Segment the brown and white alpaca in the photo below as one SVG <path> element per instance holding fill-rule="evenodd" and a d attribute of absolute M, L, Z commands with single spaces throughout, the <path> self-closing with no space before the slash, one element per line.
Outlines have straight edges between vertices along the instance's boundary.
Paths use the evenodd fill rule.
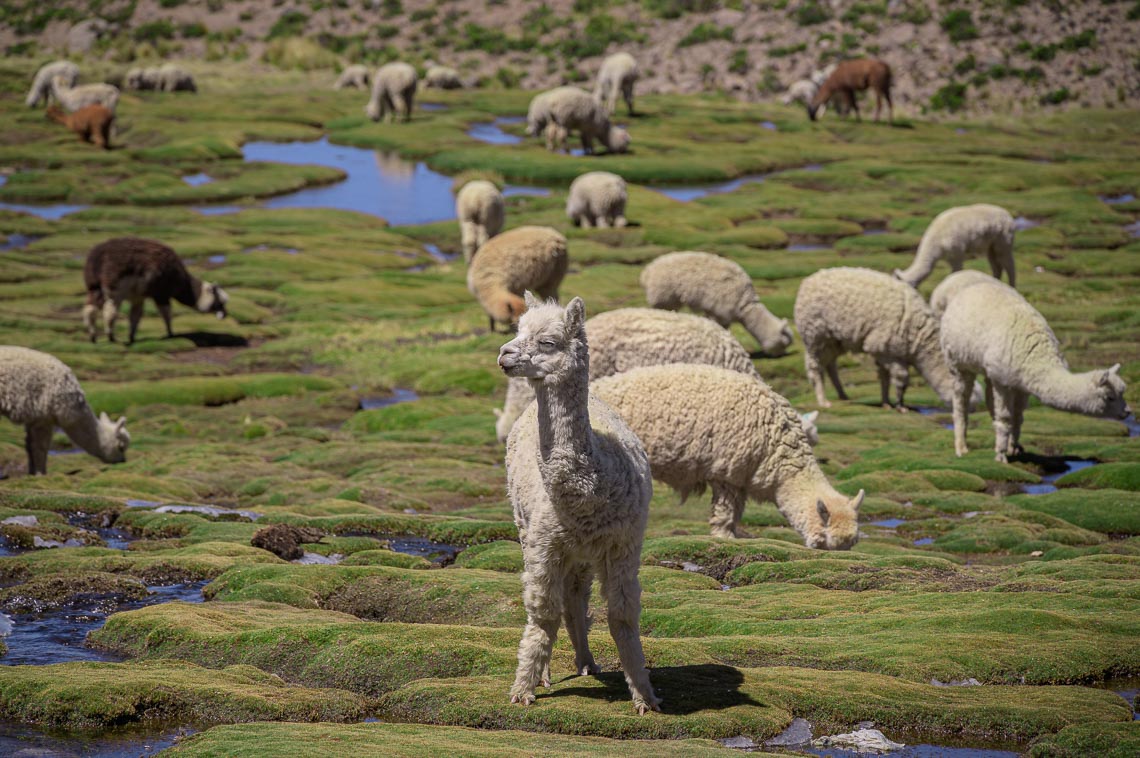
<path fill-rule="evenodd" d="M 225 318 L 228 295 L 218 286 L 190 275 L 176 253 L 158 241 L 133 237 L 123 237 L 108 240 L 95 246 L 88 254 L 84 272 L 87 300 L 84 310 L 84 321 L 92 342 L 97 340 L 95 313 L 102 309 L 105 331 L 108 339 L 114 342 L 114 323 L 123 300 L 131 302 L 129 344 L 133 343 L 146 298 L 152 298 L 164 320 L 168 337 L 172 337 L 170 300 L 175 300 L 204 313 L 216 312 L 218 319 Z"/>
<path fill-rule="evenodd" d="M 818 109 L 838 94 L 855 113 L 857 119 L 861 119 L 856 98 L 856 93 L 870 88 L 874 89 L 876 96 L 875 120 L 878 121 L 883 100 L 888 104 L 889 121 L 893 122 L 893 107 L 890 94 L 892 76 L 889 64 L 877 59 L 855 59 L 841 62 L 819 88 L 808 107 L 808 115 L 814 122 Z"/>
<path fill-rule="evenodd" d="M 25 442 L 29 475 L 45 474 L 51 440 L 55 427 L 60 427 L 74 443 L 92 455 L 107 463 L 123 463 L 130 438 L 125 426 L 125 416 L 113 422 L 105 413 L 95 417 L 73 372 L 54 356 L 24 347 L 0 346 L 0 415 L 25 426 L 26 434 Z"/>
<path fill-rule="evenodd" d="M 510 692 L 512 703 L 533 704 L 537 685 L 549 686 L 549 660 L 560 622 L 564 619 L 575 653 L 575 671 L 583 676 L 600 672 L 588 646 L 589 600 L 593 577 L 597 574 L 608 605 L 608 623 L 638 714 L 660 709 L 647 672 L 639 633 L 640 605 L 639 563 L 652 488 L 649 464 L 641 443 L 621 418 L 606 404 L 588 394 L 589 372 L 584 303 L 575 297 L 565 309 L 553 302 L 541 303 L 527 291 L 517 337 L 500 348 L 498 363 L 509 377 L 525 377 L 535 389 L 536 401 L 521 416 L 509 436 L 506 455 L 507 482 L 524 556 L 523 597 L 528 619 L 519 648 L 517 675 Z"/>
<path fill-rule="evenodd" d="M 1052 408 L 1098 417 L 1124 419 L 1131 411 L 1125 400 L 1126 385 L 1119 375 L 1120 363 L 1106 369 L 1074 374 L 1060 352 L 1060 344 L 1044 317 L 1014 289 L 995 279 L 988 282 L 977 282 L 961 290 L 947 305 L 941 321 L 941 346 L 954 382 L 953 414 L 956 455 L 967 454 L 966 436 L 969 389 L 978 373 L 986 376 L 988 404 L 995 434 L 995 459 L 1001 463 L 1022 450 L 1019 442 L 1025 408 L 1031 394 Z"/>
<path fill-rule="evenodd" d="M 69 86 L 65 77 L 57 76 L 52 79 L 51 86 L 51 93 L 64 109 L 70 112 L 74 112 L 86 106 L 94 104 L 100 104 L 107 108 L 113 113 L 116 109 L 120 94 L 119 88 L 105 83 L 96 83 L 77 86 Z"/>
<path fill-rule="evenodd" d="M 64 125 L 78 136 L 83 141 L 94 144 L 104 149 L 111 149 L 111 132 L 115 117 L 113 113 L 104 106 L 99 104 L 93 104 L 82 108 L 71 114 L 66 113 L 56 105 L 49 106 L 46 113 L 48 118 Z"/>

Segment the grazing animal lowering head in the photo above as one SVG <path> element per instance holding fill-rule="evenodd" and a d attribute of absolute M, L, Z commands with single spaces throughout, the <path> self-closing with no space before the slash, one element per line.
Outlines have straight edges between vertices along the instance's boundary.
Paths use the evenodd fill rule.
<path fill-rule="evenodd" d="M 1109 418 L 1122 419 L 1128 416 L 1132 411 L 1123 397 L 1127 386 L 1119 374 L 1120 366 L 1118 362 L 1108 370 L 1091 372 L 1095 386 L 1095 391 L 1097 402 L 1093 415 Z"/>
<path fill-rule="evenodd" d="M 764 341 L 761 346 L 764 352 L 774 357 L 777 357 L 785 354 L 788 346 L 793 342 L 794 336 L 790 327 L 787 319 L 781 319 L 780 323 L 780 327 L 776 335 Z"/>
<path fill-rule="evenodd" d="M 631 142 L 631 138 L 627 130 L 618 126 L 611 126 L 607 136 L 607 149 L 613 153 L 624 153 L 628 151 Z"/>
<path fill-rule="evenodd" d="M 52 104 L 46 110 L 45 114 L 48 119 L 61 123 L 66 123 L 67 117 L 65 113 L 58 105 Z"/>
<path fill-rule="evenodd" d="M 227 314 L 226 305 L 228 301 L 228 294 L 216 284 L 202 281 L 201 293 L 198 298 L 196 307 L 199 312 L 206 313 L 215 312 L 219 320 L 225 318 Z"/>
<path fill-rule="evenodd" d="M 381 116 L 379 104 L 373 101 L 369 101 L 366 105 L 364 110 L 369 119 L 375 122 L 380 120 Z"/>
<path fill-rule="evenodd" d="M 104 454 L 102 458 L 107 463 L 120 463 L 126 460 L 125 454 L 130 442 L 130 436 L 125 427 L 127 417 L 121 417 L 116 421 L 112 421 L 104 411 L 98 418 L 98 433 L 101 448 Z"/>
<path fill-rule="evenodd" d="M 541 302 L 528 291 L 525 295 L 526 311 L 519 321 L 518 335 L 500 349 L 498 363 L 507 376 L 525 378 L 533 382 L 558 382 L 582 369 L 581 363 L 586 362 L 585 307 L 580 297 L 575 297 L 564 309 L 554 301 Z"/>
<path fill-rule="evenodd" d="M 814 517 L 819 518 L 817 523 L 813 518 L 805 537 L 805 543 L 807 547 L 815 549 L 838 550 L 849 550 L 858 540 L 858 511 L 864 498 L 865 491 L 861 489 L 856 496 L 848 500 L 838 493 L 832 496 L 817 499 Z"/>

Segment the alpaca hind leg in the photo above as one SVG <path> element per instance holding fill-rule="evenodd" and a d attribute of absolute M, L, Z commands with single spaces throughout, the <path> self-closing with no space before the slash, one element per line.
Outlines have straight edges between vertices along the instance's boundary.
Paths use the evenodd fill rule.
<path fill-rule="evenodd" d="M 740 525 L 740 520 L 743 513 L 745 501 L 745 494 L 737 488 L 723 483 L 711 482 L 712 496 L 711 514 L 709 520 L 712 537 L 725 538 L 735 538 L 743 536 Z"/>
<path fill-rule="evenodd" d="M 54 425 L 51 421 L 26 425 L 25 445 L 28 461 L 28 475 L 46 475 L 46 469 L 50 445 L 54 429 Z"/>
<path fill-rule="evenodd" d="M 881 391 L 881 406 L 887 409 L 892 408 L 889 393 L 891 378 L 889 367 L 880 363 L 876 363 L 876 367 Z"/>
<path fill-rule="evenodd" d="M 477 225 L 473 222 L 464 220 L 461 224 L 461 234 L 462 250 L 465 262 L 470 263 L 478 247 L 478 241 Z"/>
<path fill-rule="evenodd" d="M 89 292 L 86 303 L 83 309 L 83 319 L 85 328 L 92 343 L 96 342 L 98 333 L 97 324 L 97 314 L 101 309 L 103 304 L 101 293 L 95 292 Z"/>
<path fill-rule="evenodd" d="M 534 703 L 536 687 L 540 684 L 549 685 L 542 677 L 549 675 L 549 664 L 562 613 L 563 578 L 554 575 L 549 566 L 544 565 L 538 568 L 529 566 L 523 577 L 524 586 L 523 599 L 528 615 L 528 620 L 518 649 L 518 664 L 515 681 L 510 691 L 511 702 L 527 705 Z"/>
<path fill-rule="evenodd" d="M 953 393 L 953 415 L 955 446 L 955 452 L 958 457 L 964 456 L 968 451 L 966 436 L 969 405 L 975 378 L 974 374 L 950 368 L 954 386 Z"/>
<path fill-rule="evenodd" d="M 993 417 L 993 426 L 995 437 L 995 460 L 1004 463 L 1008 462 L 1008 452 L 1012 427 L 1013 389 L 994 383 L 992 392 L 994 404 Z M 991 381 L 987 376 L 987 384 Z"/>
<path fill-rule="evenodd" d="M 638 562 L 640 550 L 634 550 L 631 556 L 621 561 L 606 561 L 601 572 L 602 588 L 607 601 L 609 630 L 616 646 L 623 671 L 632 696 L 635 709 L 642 715 L 650 710 L 660 711 L 660 701 L 653 691 L 645 661 L 639 630 L 641 589 L 638 579 Z"/>
<path fill-rule="evenodd" d="M 826 400 L 822 368 L 818 359 L 810 350 L 805 349 L 804 356 L 807 377 L 815 393 L 817 405 L 826 408 L 831 407 L 830 402 Z"/>
<path fill-rule="evenodd" d="M 599 673 L 601 669 L 596 663 L 589 649 L 588 632 L 591 622 L 589 606 L 593 575 L 588 566 L 583 565 L 574 568 L 565 576 L 563 619 L 575 653 L 575 670 L 578 675 L 586 676 Z"/>
<path fill-rule="evenodd" d="M 623 85 L 623 97 L 627 107 L 628 113 L 631 117 L 634 113 L 633 83 L 625 85 Z"/>

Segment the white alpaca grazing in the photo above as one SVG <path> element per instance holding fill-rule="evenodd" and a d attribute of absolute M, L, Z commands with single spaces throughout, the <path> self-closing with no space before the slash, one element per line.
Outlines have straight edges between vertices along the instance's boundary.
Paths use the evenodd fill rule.
<path fill-rule="evenodd" d="M 517 675 L 510 694 L 512 703 L 533 704 L 537 685 L 549 686 L 549 660 L 560 622 L 564 619 L 575 653 L 575 671 L 583 676 L 600 672 L 588 647 L 588 606 L 593 576 L 597 574 L 608 605 L 608 623 L 638 714 L 660 708 L 650 682 L 639 634 L 640 604 L 639 563 L 652 489 L 650 469 L 644 448 L 631 430 L 611 408 L 588 394 L 589 374 L 584 303 L 577 297 L 564 309 L 553 302 L 541 303 L 527 291 L 517 337 L 501 348 L 498 362 L 508 376 L 527 378 L 535 389 L 536 401 L 521 416 L 509 436 L 506 457 L 507 482 L 524 556 L 523 599 L 529 617 L 519 648 Z"/>
<path fill-rule="evenodd" d="M 974 284 L 960 291 L 948 304 L 942 318 L 941 343 L 954 383 L 953 412 L 956 455 L 966 455 L 967 399 L 976 374 L 986 375 L 988 404 L 995 434 L 995 460 L 1002 462 L 1022 451 L 1019 442 L 1024 412 L 1030 394 L 1039 398 L 1043 404 L 1057 409 L 1099 417 L 1122 419 L 1131 412 L 1124 398 L 1126 386 L 1118 374 L 1120 366 L 1077 374 L 1072 373 L 1060 351 L 1059 342 L 1042 315 L 1014 289 L 996 280 Z"/>
<path fill-rule="evenodd" d="M 69 438 L 87 452 L 107 463 L 123 462 L 130 437 L 125 428 L 126 418 L 113 421 L 104 413 L 96 417 L 87 403 L 80 384 L 70 369 L 54 356 L 27 348 L 12 346 L 0 346 L 0 415 L 25 426 L 29 475 L 45 474 L 49 448 L 55 427 L 61 427 Z"/>

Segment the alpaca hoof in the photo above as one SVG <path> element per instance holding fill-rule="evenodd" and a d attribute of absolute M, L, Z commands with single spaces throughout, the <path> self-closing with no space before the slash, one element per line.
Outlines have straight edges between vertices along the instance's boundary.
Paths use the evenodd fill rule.
<path fill-rule="evenodd" d="M 995 453 L 995 461 L 1001 463 L 1008 463 L 1008 459 L 1006 454 L 1002 452 Z"/>
<path fill-rule="evenodd" d="M 550 678 L 548 676 L 542 678 L 539 682 L 539 686 L 546 688 L 548 688 L 552 686 Z"/>
<path fill-rule="evenodd" d="M 968 447 L 964 446 L 955 449 L 957 450 L 955 452 L 957 457 L 962 457 L 966 455 L 969 451 Z"/>
<path fill-rule="evenodd" d="M 832 404 L 830 401 L 825 400 L 817 402 L 817 405 L 822 408 L 831 408 Z"/>
<path fill-rule="evenodd" d="M 601 667 L 594 663 L 589 663 L 579 667 L 579 676 L 591 676 L 601 673 Z"/>
<path fill-rule="evenodd" d="M 526 706 L 532 705 L 535 701 L 536 697 L 533 693 L 528 694 L 513 694 L 511 697 L 511 704 L 520 704 Z"/>
<path fill-rule="evenodd" d="M 661 710 L 659 702 L 648 703 L 646 702 L 637 702 L 634 704 L 639 716 L 640 715 L 644 715 L 651 711 L 657 712 L 661 712 Z"/>
<path fill-rule="evenodd" d="M 893 406 L 888 402 L 886 402 L 881 404 L 881 408 L 888 410 L 894 409 L 893 408 Z"/>
<path fill-rule="evenodd" d="M 900 413 L 905 414 L 909 412 L 909 408 L 901 403 L 895 409 Z"/>

